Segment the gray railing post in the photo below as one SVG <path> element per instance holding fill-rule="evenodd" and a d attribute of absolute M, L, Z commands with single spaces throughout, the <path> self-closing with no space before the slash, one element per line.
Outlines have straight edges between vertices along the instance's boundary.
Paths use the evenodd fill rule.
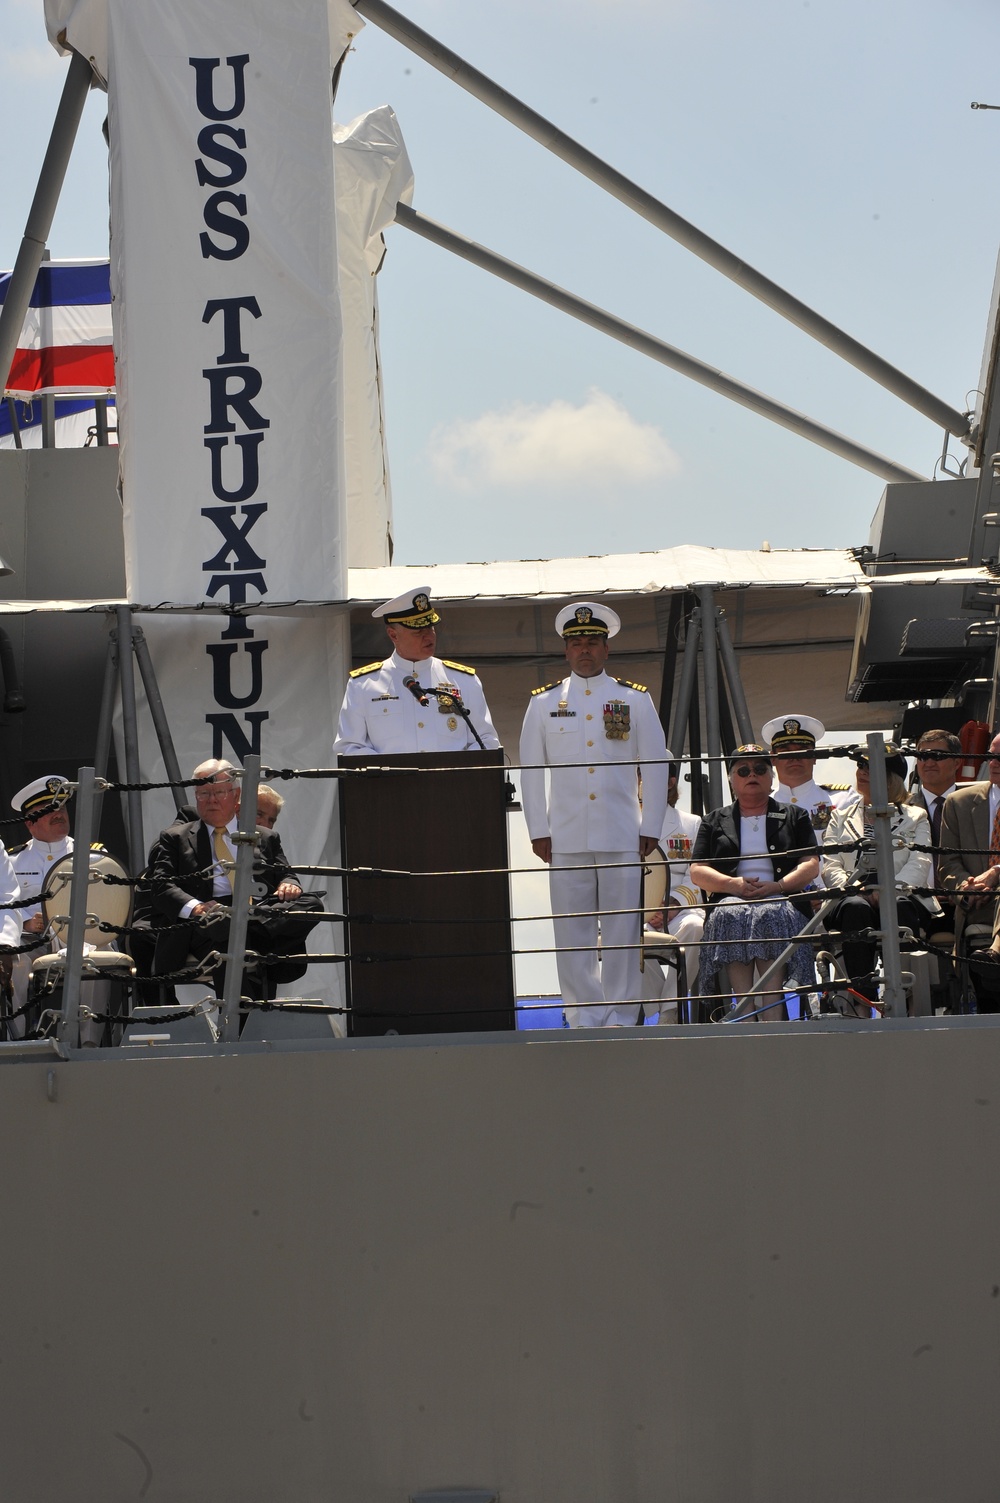
<path fill-rule="evenodd" d="M 93 831 L 95 772 L 91 766 L 79 769 L 78 778 L 74 845 L 70 894 L 70 916 L 66 944 L 66 965 L 64 974 L 62 1008 L 58 1031 L 59 1040 L 71 1048 L 79 1045 L 79 1015 L 83 957 L 89 896 L 90 850 Z"/>
<path fill-rule="evenodd" d="M 891 824 L 891 810 L 888 799 L 885 745 L 881 733 L 870 733 L 867 737 L 869 769 L 879 901 L 879 926 L 882 936 L 882 954 L 885 988 L 884 1001 L 886 1014 L 895 1017 L 906 1017 L 906 1003 L 902 980 L 895 875 L 892 847 Z"/>
<path fill-rule="evenodd" d="M 233 1041 L 239 1038 L 239 1010 L 252 886 L 258 788 L 260 776 L 260 757 L 250 754 L 245 760 L 241 783 L 241 799 L 238 823 L 237 852 L 233 882 L 233 891 L 227 960 L 224 980 L 222 1037 L 224 1041 Z"/>

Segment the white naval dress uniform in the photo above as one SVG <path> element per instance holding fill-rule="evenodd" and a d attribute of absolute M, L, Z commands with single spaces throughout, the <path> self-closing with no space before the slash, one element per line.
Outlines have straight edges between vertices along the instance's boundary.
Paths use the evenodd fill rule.
<path fill-rule="evenodd" d="M 7 903 L 15 902 L 21 895 L 19 882 L 12 862 L 2 842 L 0 842 L 0 902 Z M 0 945 L 15 946 L 21 943 L 22 909 L 0 909 Z M 25 1030 L 24 1019 L 15 1019 L 9 1026 L 8 1037 L 22 1037 Z M 14 977 L 16 978 L 18 964 L 23 957 L 14 956 Z M 18 1005 L 15 988 L 14 1005 Z"/>
<path fill-rule="evenodd" d="M 667 925 L 667 930 L 684 945 L 688 993 L 694 994 L 698 975 L 700 954 L 698 946 L 704 930 L 705 917 L 701 892 L 693 884 L 690 877 L 690 856 L 701 822 L 700 816 L 668 805 L 659 843 L 670 863 L 670 903 L 679 905 L 679 910 Z M 676 1015 L 673 1007 L 677 994 L 677 972 L 671 967 L 653 962 L 646 964 L 642 974 L 644 1003 L 652 1004 L 645 1009 L 649 1015 L 661 1004 L 661 1021 L 672 1021 Z M 662 1017 L 663 1010 L 669 1010 L 673 1016 L 667 1020 Z"/>
<path fill-rule="evenodd" d="M 351 673 L 340 714 L 337 735 L 333 745 L 333 754 L 394 753 L 479 750 L 477 743 L 465 720 L 451 712 L 442 713 L 433 695 L 423 707 L 402 681 L 413 674 L 422 686 L 447 687 L 459 695 L 488 751 L 500 748 L 500 742 L 492 722 L 481 682 L 473 669 L 447 660 L 431 658 L 414 663 L 394 653 L 384 661 Z"/>
<path fill-rule="evenodd" d="M 48 871 L 62 858 L 72 853 L 75 844 L 71 836 L 52 843 L 32 838 L 13 858 L 13 869 L 20 887 L 20 896 L 26 898 L 40 895 Z M 47 942 L 35 950 L 17 957 L 14 965 L 13 982 L 15 1008 L 25 1003 L 32 962 L 40 955 L 54 952 L 59 946 L 54 942 Z M 96 1012 L 105 1012 L 110 998 L 110 983 L 104 979 L 87 983 L 83 1001 Z M 80 1028 L 81 1043 L 99 1043 L 105 1025 L 81 1017 Z M 42 911 L 39 903 L 21 910 L 23 924 Z M 111 938 L 102 937 L 99 942 L 101 948 L 116 948 L 116 942 Z M 24 1017 L 16 1020 L 15 1028 L 20 1025 L 19 1037 L 24 1035 Z M 44 939 L 43 935 L 28 932 L 23 938 Z"/>
<path fill-rule="evenodd" d="M 635 1025 L 642 992 L 638 945 L 640 934 L 640 869 L 637 852 L 640 834 L 659 837 L 664 821 L 668 775 L 663 730 L 648 692 L 603 672 L 591 679 L 572 674 L 557 684 L 534 692 L 525 716 L 520 743 L 522 801 L 530 839 L 552 838 L 550 894 L 554 914 L 580 915 L 554 918 L 559 983 L 570 1027 Z M 642 772 L 643 803 L 639 804 L 637 770 Z M 603 953 L 598 959 L 598 910 Z M 551 768 L 547 799 L 545 766 Z M 628 740 L 617 734 L 627 729 Z"/>
<path fill-rule="evenodd" d="M 849 807 L 859 797 L 855 790 L 835 790 L 811 780 L 792 788 L 780 782 L 772 794 L 777 802 L 793 805 L 806 809 L 809 814 L 813 828 L 817 833 L 817 841 L 822 844 L 824 833 L 837 809 Z M 809 886 L 810 889 L 826 887 L 821 872 Z"/>
<path fill-rule="evenodd" d="M 20 888 L 21 898 L 33 898 L 40 894 L 48 869 L 73 850 L 73 838 L 67 837 L 55 842 L 48 842 L 32 839 L 12 857 L 13 869 Z M 41 954 L 50 953 L 51 947 L 47 942 L 35 950 L 18 956 L 15 961 L 13 975 L 14 1004 L 17 1009 L 24 1005 L 32 963 Z M 21 908 L 22 926 L 41 912 L 40 904 Z M 14 1028 L 18 1037 L 22 1037 L 25 1029 L 25 1019 L 17 1018 Z M 44 939 L 43 935 L 25 931 L 23 941 Z"/>
<path fill-rule="evenodd" d="M 811 780 L 794 788 L 779 782 L 772 795 L 779 802 L 805 808 L 809 813 L 814 829 L 821 832 L 828 826 L 834 810 L 848 806 L 859 796 L 852 790 L 835 790 Z"/>

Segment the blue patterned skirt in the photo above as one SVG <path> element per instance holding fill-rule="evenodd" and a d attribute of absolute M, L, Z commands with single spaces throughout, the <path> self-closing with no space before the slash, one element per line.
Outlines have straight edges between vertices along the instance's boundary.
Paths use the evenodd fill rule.
<path fill-rule="evenodd" d="M 730 962 L 745 963 L 760 960 L 770 963 L 776 960 L 791 938 L 798 934 L 806 921 L 788 901 L 747 903 L 731 895 L 710 908 L 704 931 L 698 982 L 698 993 L 706 996 L 718 992 L 717 975 L 720 967 Z M 816 982 L 812 946 L 802 943 L 793 952 L 786 966 L 786 987 L 810 986 Z"/>

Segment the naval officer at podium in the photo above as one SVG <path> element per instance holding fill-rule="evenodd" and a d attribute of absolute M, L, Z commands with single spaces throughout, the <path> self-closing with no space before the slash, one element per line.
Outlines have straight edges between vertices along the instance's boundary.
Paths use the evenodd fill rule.
<path fill-rule="evenodd" d="M 570 1027 L 628 1026 L 636 1024 L 642 991 L 640 960 L 641 857 L 651 854 L 663 828 L 667 801 L 668 757 L 662 726 L 646 687 L 605 673 L 610 640 L 620 629 L 620 617 L 606 604 L 584 601 L 565 607 L 556 617 L 556 631 L 562 635 L 571 673 L 561 681 L 534 690 L 525 715 L 520 746 L 522 804 L 534 853 L 550 865 L 550 886 L 560 988 Z M 602 947 L 600 964 L 597 950 L 599 922 Z M 550 769 L 548 799 L 545 791 L 546 768 Z"/>
<path fill-rule="evenodd" d="M 426 585 L 393 598 L 372 612 L 373 618 L 383 619 L 394 652 L 386 659 L 352 671 L 341 709 L 333 751 L 335 755 L 456 751 L 476 751 L 481 743 L 484 750 L 499 750 L 500 742 L 493 725 L 481 683 L 473 667 L 435 657 L 436 625 L 441 618 L 431 603 Z"/>

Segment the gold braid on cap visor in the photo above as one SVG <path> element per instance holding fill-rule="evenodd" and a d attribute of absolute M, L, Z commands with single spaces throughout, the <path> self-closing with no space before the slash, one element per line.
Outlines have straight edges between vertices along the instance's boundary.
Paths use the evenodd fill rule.
<path fill-rule="evenodd" d="M 441 619 L 437 612 L 432 609 L 416 615 L 394 615 L 386 617 L 386 624 L 401 626 L 410 629 L 419 629 L 436 624 Z"/>

